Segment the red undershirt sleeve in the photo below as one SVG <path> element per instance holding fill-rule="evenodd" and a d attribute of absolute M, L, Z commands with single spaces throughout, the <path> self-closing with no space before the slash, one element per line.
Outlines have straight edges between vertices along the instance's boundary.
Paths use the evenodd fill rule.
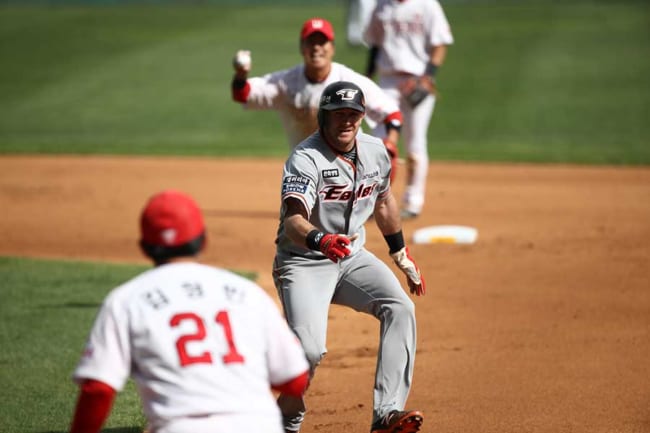
<path fill-rule="evenodd" d="M 98 433 L 109 414 L 116 394 L 115 390 L 104 382 L 89 379 L 81 383 L 79 395 L 71 427 L 70 433 Z"/>
<path fill-rule="evenodd" d="M 231 85 L 232 97 L 233 100 L 242 103 L 246 103 L 251 87 L 247 80 L 243 82 L 234 79 Z"/>
<path fill-rule="evenodd" d="M 292 396 L 297 397 L 301 397 L 305 391 L 309 382 L 309 372 L 305 371 L 304 373 L 297 377 L 283 384 L 277 385 L 273 385 L 272 387 L 275 391 L 279 391 L 283 394 Z"/>

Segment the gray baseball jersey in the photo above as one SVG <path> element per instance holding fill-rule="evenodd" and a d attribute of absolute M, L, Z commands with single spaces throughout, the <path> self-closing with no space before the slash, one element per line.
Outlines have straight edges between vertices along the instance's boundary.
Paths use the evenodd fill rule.
<path fill-rule="evenodd" d="M 410 389 L 416 348 L 416 327 L 414 306 L 395 275 L 386 264 L 363 247 L 365 240 L 364 224 L 373 212 L 376 202 L 390 194 L 390 160 L 381 139 L 362 133 L 357 134 L 356 164 L 347 160 L 328 146 L 318 131 L 297 146 L 289 156 L 283 171 L 281 222 L 278 230 L 277 251 L 273 267 L 274 282 L 289 324 L 301 341 L 311 367 L 314 371 L 326 352 L 327 321 L 330 304 L 344 305 L 357 311 L 372 315 L 382 322 L 373 399 L 373 421 L 393 410 L 403 410 Z M 324 232 L 361 235 L 351 245 L 351 254 L 336 264 L 320 253 L 295 244 L 286 236 L 283 222 L 286 210 L 284 200 L 289 198 L 295 198 L 304 204 L 310 222 Z M 299 431 L 306 409 L 304 400 L 283 396 L 278 402 L 284 417 L 285 430 Z"/>
<path fill-rule="evenodd" d="M 309 214 L 309 221 L 323 232 L 352 235 L 358 233 L 360 238 L 351 245 L 353 253 L 363 246 L 365 239 L 364 224 L 373 212 L 376 201 L 388 192 L 390 187 L 389 175 L 391 167 L 390 160 L 383 142 L 377 138 L 361 132 L 357 137 L 357 161 L 356 165 L 335 152 L 325 142 L 318 131 L 295 148 L 285 164 L 282 185 L 282 201 L 290 197 L 300 200 Z M 284 227 L 281 221 L 278 233 L 278 248 L 282 251 L 307 257 L 325 257 L 322 253 L 298 246 L 285 236 Z M 285 204 L 281 210 L 281 220 L 285 218 Z"/>

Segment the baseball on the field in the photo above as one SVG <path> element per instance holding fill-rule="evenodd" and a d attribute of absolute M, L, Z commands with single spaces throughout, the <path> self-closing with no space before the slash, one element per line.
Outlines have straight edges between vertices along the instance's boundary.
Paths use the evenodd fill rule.
<path fill-rule="evenodd" d="M 235 67 L 248 70 L 251 65 L 251 55 L 250 51 L 246 50 L 239 50 L 236 54 L 234 61 Z"/>

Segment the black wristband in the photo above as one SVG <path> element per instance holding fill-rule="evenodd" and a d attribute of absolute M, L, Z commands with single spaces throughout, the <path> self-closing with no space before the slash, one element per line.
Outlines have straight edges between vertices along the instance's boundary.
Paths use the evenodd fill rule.
<path fill-rule="evenodd" d="M 318 230 L 314 229 L 307 234 L 305 242 L 306 242 L 307 247 L 311 249 L 316 251 L 320 250 L 320 245 L 319 245 L 321 240 L 325 234 L 325 233 L 321 232 Z"/>
<path fill-rule="evenodd" d="M 371 46 L 368 52 L 368 57 L 366 69 L 366 76 L 370 78 L 374 75 L 376 67 L 376 61 L 379 51 L 379 47 L 375 46 Z"/>
<path fill-rule="evenodd" d="M 239 90 L 245 87 L 247 82 L 247 78 L 241 79 L 234 77 L 231 83 L 232 88 L 238 90 Z"/>
<path fill-rule="evenodd" d="M 425 69 L 425 74 L 429 75 L 432 77 L 434 77 L 437 71 L 438 67 L 438 66 L 432 63 L 428 63 Z"/>
<path fill-rule="evenodd" d="M 386 131 L 387 133 L 392 129 L 396 130 L 399 134 L 401 131 L 401 123 L 398 119 L 393 119 L 385 123 Z"/>
<path fill-rule="evenodd" d="M 395 253 L 405 247 L 405 243 L 402 231 L 400 230 L 399 232 L 389 235 L 384 235 L 384 238 L 389 247 L 389 254 Z"/>

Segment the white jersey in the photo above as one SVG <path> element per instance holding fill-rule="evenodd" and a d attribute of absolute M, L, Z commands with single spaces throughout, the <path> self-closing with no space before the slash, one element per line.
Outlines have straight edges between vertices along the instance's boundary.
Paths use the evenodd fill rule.
<path fill-rule="evenodd" d="M 247 80 L 250 86 L 250 92 L 244 107 L 251 109 L 273 109 L 278 111 L 291 148 L 295 146 L 318 129 L 317 114 L 322 91 L 331 83 L 341 81 L 348 81 L 357 84 L 364 93 L 366 101 L 366 122 L 371 130 L 378 126 L 389 115 L 400 110 L 398 105 L 383 92 L 374 81 L 339 63 L 333 62 L 330 74 L 323 82 L 313 83 L 306 78 L 303 64 L 287 69 L 275 72 L 259 77 L 252 77 Z"/>
<path fill-rule="evenodd" d="M 286 236 L 283 223 L 286 209 L 284 202 L 289 197 L 300 200 L 308 213 L 309 222 L 323 232 L 351 235 L 358 233 L 361 237 L 351 245 L 352 253 L 358 251 L 365 244 L 365 231 L 364 224 L 373 213 L 377 200 L 386 196 L 390 190 L 390 159 L 381 139 L 362 133 L 357 134 L 357 163 L 353 164 L 328 146 L 320 134 L 316 132 L 305 140 L 293 150 L 286 162 L 284 168 L 281 194 L 283 203 L 281 211 L 277 242 L 279 251 L 294 255 L 317 258 L 326 257 L 320 252 L 296 245 Z"/>
<path fill-rule="evenodd" d="M 431 48 L 435 46 L 450 45 L 454 42 L 449 23 L 440 4 L 437 0 L 380 0 L 372 15 L 370 23 L 365 33 L 365 40 L 371 46 L 380 46 L 377 61 L 377 70 L 379 75 L 388 75 L 402 73 L 420 76 L 425 74 L 425 69 L 430 60 Z"/>
<path fill-rule="evenodd" d="M 267 431 L 281 431 L 281 416 L 269 384 L 282 385 L 309 369 L 303 350 L 270 296 L 254 283 L 230 272 L 194 262 L 178 262 L 155 267 L 113 290 L 103 303 L 90 334 L 85 351 L 73 375 L 74 380 L 93 379 L 103 382 L 120 391 L 131 374 L 136 384 L 152 431 L 187 431 L 165 429 L 166 425 L 227 414 L 272 420 Z"/>

